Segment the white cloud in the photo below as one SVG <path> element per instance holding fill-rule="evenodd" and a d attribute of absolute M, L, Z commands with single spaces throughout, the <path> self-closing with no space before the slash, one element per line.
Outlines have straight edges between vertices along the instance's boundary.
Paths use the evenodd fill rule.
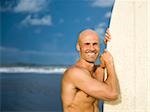
<path fill-rule="evenodd" d="M 46 0 L 20 0 L 16 7 L 14 7 L 14 11 L 17 12 L 30 12 L 28 13 L 38 12 L 44 9 L 44 7 L 45 9 L 48 1 Z"/>
<path fill-rule="evenodd" d="M 33 17 L 30 15 L 28 15 L 22 22 L 23 25 L 42 25 L 51 26 L 52 24 L 52 19 L 50 15 L 47 15 L 41 18 L 37 18 Z"/>
<path fill-rule="evenodd" d="M 93 7 L 111 7 L 113 5 L 114 1 L 115 0 L 94 0 L 94 2 L 92 4 Z"/>
<path fill-rule="evenodd" d="M 110 18 L 112 13 L 111 12 L 107 12 L 105 15 L 105 18 Z"/>
<path fill-rule="evenodd" d="M 104 32 L 104 28 L 100 27 L 98 27 L 95 29 L 96 33 L 97 31 L 100 36 L 100 38 L 102 38 L 101 35 L 102 36 L 105 31 Z"/>
<path fill-rule="evenodd" d="M 102 23 L 98 24 L 95 28 L 95 30 L 100 36 L 101 39 L 102 37 L 103 36 L 105 32 L 106 24 L 105 23 Z"/>
<path fill-rule="evenodd" d="M 96 26 L 99 27 L 105 27 L 107 25 L 103 22 L 101 23 L 100 23 Z"/>

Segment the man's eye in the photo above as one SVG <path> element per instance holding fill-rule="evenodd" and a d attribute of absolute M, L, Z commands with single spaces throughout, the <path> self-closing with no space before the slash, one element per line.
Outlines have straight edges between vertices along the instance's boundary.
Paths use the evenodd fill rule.
<path fill-rule="evenodd" d="M 85 45 L 90 45 L 90 43 L 85 43 Z"/>
<path fill-rule="evenodd" d="M 94 45 L 98 45 L 98 43 L 94 43 L 93 45 L 96 46 Z"/>

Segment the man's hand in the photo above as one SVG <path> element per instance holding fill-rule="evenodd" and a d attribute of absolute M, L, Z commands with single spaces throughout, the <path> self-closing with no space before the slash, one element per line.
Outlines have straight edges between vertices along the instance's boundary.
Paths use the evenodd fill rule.
<path fill-rule="evenodd" d="M 103 54 L 101 55 L 100 59 L 101 63 L 101 67 L 105 68 L 107 65 L 108 64 L 113 64 L 113 58 L 111 54 L 105 49 Z"/>
<path fill-rule="evenodd" d="M 113 63 L 113 58 L 109 51 L 107 51 L 106 48 L 104 52 L 101 56 L 101 59 L 104 63 L 105 65 L 111 63 Z"/>
<path fill-rule="evenodd" d="M 106 31 L 104 41 L 104 42 L 106 45 L 108 41 L 109 42 L 111 39 L 111 35 L 109 31 L 109 27 Z"/>
<path fill-rule="evenodd" d="M 107 41 L 108 43 L 111 39 L 111 35 L 109 31 L 109 27 L 106 31 L 104 41 L 104 42 L 107 46 Z M 106 62 L 107 59 L 104 60 L 102 57 L 100 57 L 101 65 L 102 68 L 105 68 L 107 66 L 105 65 L 107 61 Z M 108 51 L 105 49 L 103 54 L 102 55 Z M 108 57 L 107 55 L 106 57 Z M 109 52 L 109 54 L 110 54 L 110 53 Z M 108 58 L 108 60 L 109 60 L 109 59 Z"/>

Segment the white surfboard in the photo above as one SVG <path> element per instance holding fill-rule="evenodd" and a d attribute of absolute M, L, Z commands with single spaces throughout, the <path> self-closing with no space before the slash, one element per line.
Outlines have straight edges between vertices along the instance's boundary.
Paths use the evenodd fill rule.
<path fill-rule="evenodd" d="M 150 63 L 149 65 L 150 57 L 150 44 L 149 25 L 150 17 L 148 13 L 148 9 L 150 14 L 150 7 L 149 9 L 150 3 L 146 0 L 115 0 L 114 8 L 113 9 L 112 16 L 110 24 L 110 31 L 112 35 L 112 39 L 110 43 L 108 43 L 108 50 L 110 51 L 114 58 L 116 71 L 117 73 L 120 85 L 120 92 L 121 90 L 120 98 L 118 101 L 112 102 L 111 103 L 105 102 L 104 107 L 104 112 L 150 112 Z"/>

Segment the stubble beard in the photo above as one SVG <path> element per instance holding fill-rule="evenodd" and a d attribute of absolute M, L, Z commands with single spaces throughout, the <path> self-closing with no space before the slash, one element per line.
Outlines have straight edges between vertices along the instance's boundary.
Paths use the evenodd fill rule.
<path fill-rule="evenodd" d="M 96 62 L 98 55 L 97 53 L 91 54 L 93 55 L 92 57 L 90 53 L 90 55 L 87 53 L 86 52 L 85 61 L 92 64 L 93 63 L 94 64 Z"/>

